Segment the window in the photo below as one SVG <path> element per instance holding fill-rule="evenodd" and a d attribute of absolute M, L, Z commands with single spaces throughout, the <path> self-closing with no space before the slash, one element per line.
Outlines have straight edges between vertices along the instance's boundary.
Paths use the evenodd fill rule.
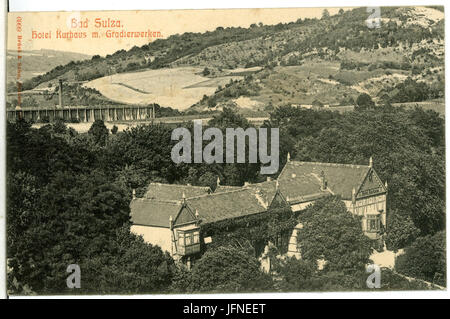
<path fill-rule="evenodd" d="M 380 229 L 380 220 L 378 215 L 368 215 L 367 218 L 367 231 L 379 231 Z"/>
<path fill-rule="evenodd" d="M 186 246 L 187 246 L 192 244 L 192 233 L 188 233 L 184 236 L 186 236 L 185 238 L 185 242 Z"/>
<path fill-rule="evenodd" d="M 184 246 L 184 234 L 179 234 L 179 239 L 178 237 L 179 241 L 179 245 Z"/>
<path fill-rule="evenodd" d="M 177 248 L 177 254 L 181 256 L 186 256 L 195 254 L 200 252 L 200 237 L 199 239 L 200 233 L 198 227 L 191 227 L 188 229 L 177 229 L 178 237 L 178 242 L 179 244 Z"/>
<path fill-rule="evenodd" d="M 198 244 L 200 243 L 199 233 L 198 229 L 197 231 L 192 231 L 192 230 L 187 232 L 183 231 L 178 231 L 178 241 L 180 246 L 188 246 Z"/>
<path fill-rule="evenodd" d="M 200 243 L 199 242 L 199 234 L 198 232 L 194 232 L 194 241 L 193 239 L 194 244 Z"/>

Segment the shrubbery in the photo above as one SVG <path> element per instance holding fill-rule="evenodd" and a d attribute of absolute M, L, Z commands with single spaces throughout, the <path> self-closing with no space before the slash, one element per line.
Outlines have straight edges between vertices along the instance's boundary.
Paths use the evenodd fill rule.
<path fill-rule="evenodd" d="M 405 253 L 397 258 L 395 269 L 400 273 L 413 277 L 425 280 L 442 286 L 446 286 L 446 236 L 444 230 L 435 234 L 417 238 L 410 246 L 405 249 Z"/>

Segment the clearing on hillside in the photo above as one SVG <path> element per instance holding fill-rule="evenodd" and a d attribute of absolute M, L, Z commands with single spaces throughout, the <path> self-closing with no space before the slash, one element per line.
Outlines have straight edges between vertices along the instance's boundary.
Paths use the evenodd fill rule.
<path fill-rule="evenodd" d="M 214 78 L 209 78 L 201 76 L 202 68 L 181 67 L 179 68 L 167 68 L 128 73 L 121 73 L 96 79 L 84 84 L 88 87 L 97 89 L 101 94 L 110 99 L 118 102 L 130 104 L 147 104 L 156 103 L 162 106 L 182 110 L 186 109 L 197 102 L 202 99 L 203 95 L 209 95 L 213 94 L 219 85 L 223 85 L 232 80 L 240 80 L 243 76 L 225 76 Z"/>

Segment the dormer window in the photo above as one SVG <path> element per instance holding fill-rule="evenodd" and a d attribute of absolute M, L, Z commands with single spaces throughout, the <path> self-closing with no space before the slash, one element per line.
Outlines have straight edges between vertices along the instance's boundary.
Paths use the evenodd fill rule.
<path fill-rule="evenodd" d="M 199 228 L 195 225 L 191 225 L 176 229 L 178 237 L 177 253 L 182 256 L 196 253 L 200 251 L 200 236 L 199 232 L 200 232 Z"/>

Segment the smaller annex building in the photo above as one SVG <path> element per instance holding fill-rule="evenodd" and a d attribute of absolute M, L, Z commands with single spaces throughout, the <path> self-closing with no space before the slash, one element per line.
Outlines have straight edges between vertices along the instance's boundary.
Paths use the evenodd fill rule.
<path fill-rule="evenodd" d="M 219 178 L 214 192 L 208 187 L 185 185 L 151 183 L 142 199 L 134 196 L 130 205 L 132 226 L 131 231 L 136 234 L 141 235 L 146 242 L 159 246 L 165 251 L 169 252 L 174 259 L 189 264 L 191 259 L 200 253 L 202 245 L 208 245 L 213 240 L 209 237 L 202 238 L 200 229 L 202 225 L 235 218 L 266 212 L 274 205 L 289 206 L 292 211 L 299 213 L 316 200 L 331 195 L 340 195 L 350 212 L 360 217 L 362 229 L 365 235 L 374 240 L 381 240 L 381 235 L 386 226 L 386 217 L 387 183 L 383 183 L 373 168 L 373 160 L 369 159 L 369 165 L 360 165 L 291 161 L 288 154 L 288 159 L 278 178 L 273 180 L 269 178 L 264 182 L 251 184 L 246 182 L 243 187 L 221 185 Z M 297 232 L 303 226 L 299 224 L 288 234 L 281 234 L 275 245 L 287 247 L 287 254 L 301 257 L 301 251 L 297 244 Z"/>

